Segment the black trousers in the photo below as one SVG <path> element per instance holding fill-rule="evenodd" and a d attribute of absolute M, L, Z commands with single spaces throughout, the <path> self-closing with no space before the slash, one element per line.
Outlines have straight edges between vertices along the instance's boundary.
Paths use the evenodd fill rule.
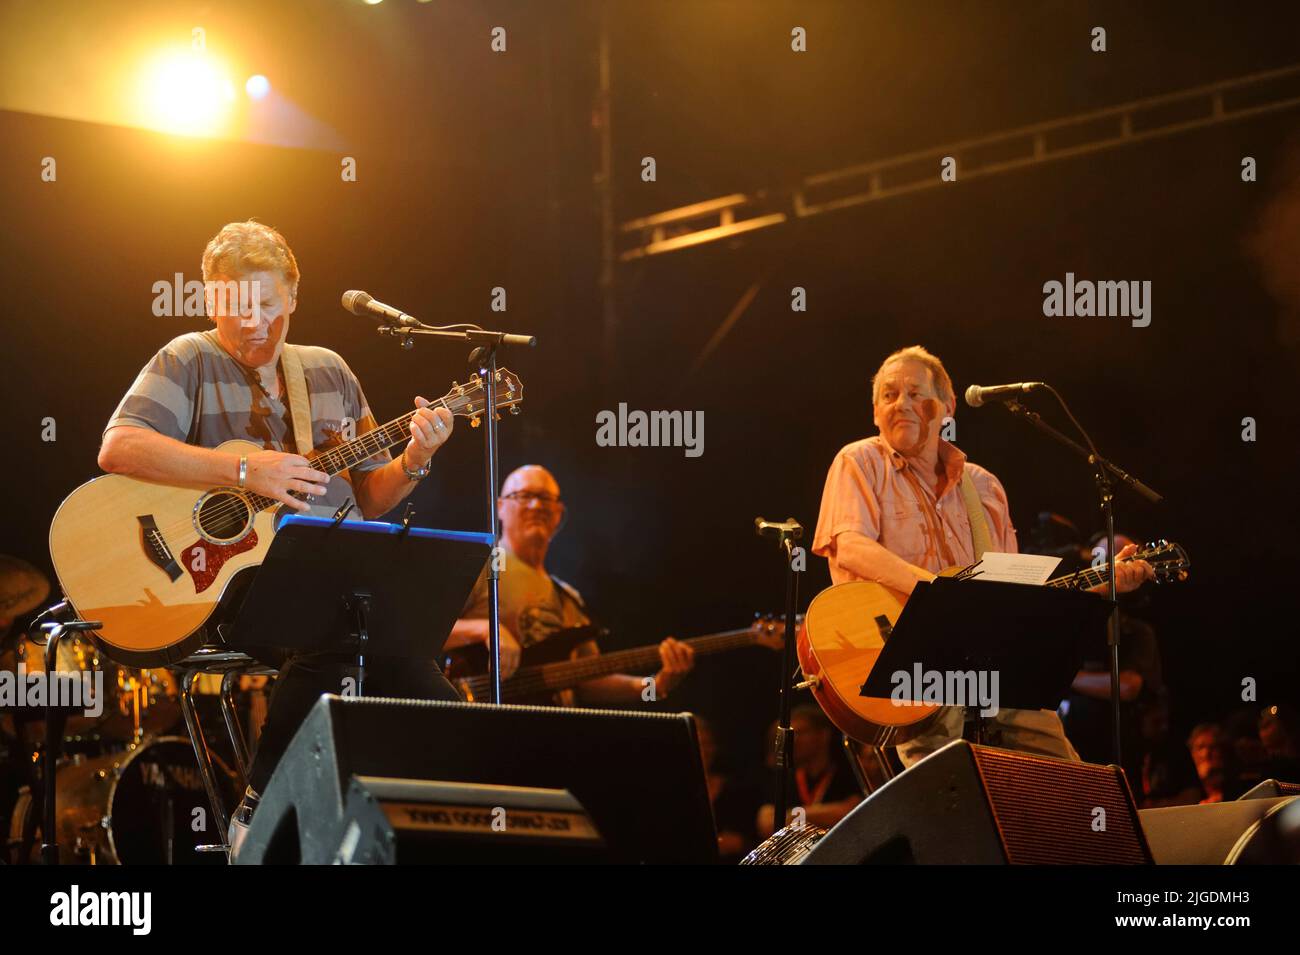
<path fill-rule="evenodd" d="M 343 694 L 348 685 L 345 680 L 356 675 L 353 659 L 330 656 L 294 656 L 281 667 L 271 697 L 267 718 L 258 742 L 250 771 L 249 786 L 261 795 L 276 766 L 311 708 L 324 693 Z M 371 657 L 367 662 L 363 687 L 364 695 L 458 701 L 462 699 L 435 663 L 415 659 Z"/>

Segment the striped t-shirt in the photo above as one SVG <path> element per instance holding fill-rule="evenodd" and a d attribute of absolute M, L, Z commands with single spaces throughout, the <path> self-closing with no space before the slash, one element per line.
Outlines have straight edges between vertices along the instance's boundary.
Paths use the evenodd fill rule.
<path fill-rule="evenodd" d="M 255 373 L 243 366 L 222 347 L 214 330 L 182 335 L 163 346 L 143 369 L 115 411 L 105 430 L 120 426 L 146 427 L 184 443 L 210 448 L 235 439 L 253 442 L 268 450 L 296 452 L 287 392 L 277 399 L 264 391 Z M 336 446 L 377 426 L 356 377 L 339 354 L 322 347 L 297 345 L 309 396 L 314 449 Z M 313 503 L 311 514 L 329 517 L 352 495 L 349 470 L 330 479 L 327 494 Z M 386 450 L 357 465 L 352 470 L 364 472 L 383 466 L 392 459 Z M 360 509 L 355 507 L 348 519 L 360 519 Z"/>

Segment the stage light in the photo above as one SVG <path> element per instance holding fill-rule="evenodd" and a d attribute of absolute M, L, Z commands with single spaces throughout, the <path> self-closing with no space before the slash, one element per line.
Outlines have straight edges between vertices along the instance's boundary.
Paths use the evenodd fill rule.
<path fill-rule="evenodd" d="M 234 85 L 219 64 L 205 53 L 193 51 L 170 51 L 160 55 L 146 65 L 141 78 L 141 124 L 161 131 L 191 136 L 212 136 L 221 132 L 235 97 Z"/>
<path fill-rule="evenodd" d="M 362 0 L 367 5 L 375 5 L 379 4 L 383 0 Z"/>
<path fill-rule="evenodd" d="M 263 75 L 259 74 L 255 74 L 248 79 L 245 85 L 245 89 L 248 96 L 255 100 L 261 100 L 270 92 L 270 84 L 268 79 Z"/>

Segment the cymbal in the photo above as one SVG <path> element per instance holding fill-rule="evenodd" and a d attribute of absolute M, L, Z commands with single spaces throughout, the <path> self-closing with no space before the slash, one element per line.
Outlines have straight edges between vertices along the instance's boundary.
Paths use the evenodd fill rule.
<path fill-rule="evenodd" d="M 0 622 L 8 621 L 39 606 L 49 595 L 50 583 L 43 573 L 27 562 L 12 556 L 0 554 Z"/>

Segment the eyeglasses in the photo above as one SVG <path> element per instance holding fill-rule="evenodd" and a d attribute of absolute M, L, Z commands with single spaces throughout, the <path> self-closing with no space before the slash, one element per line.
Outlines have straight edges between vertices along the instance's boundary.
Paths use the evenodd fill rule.
<path fill-rule="evenodd" d="M 518 491 L 503 495 L 504 499 L 510 500 L 526 507 L 536 505 L 540 507 L 553 507 L 561 503 L 559 498 L 551 494 L 522 491 Z"/>

